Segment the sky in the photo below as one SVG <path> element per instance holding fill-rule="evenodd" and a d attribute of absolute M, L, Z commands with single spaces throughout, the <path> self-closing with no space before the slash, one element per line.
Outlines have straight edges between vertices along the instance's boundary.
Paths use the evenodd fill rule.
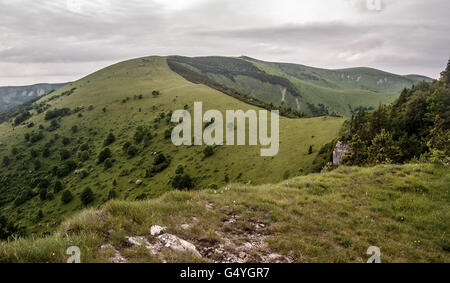
<path fill-rule="evenodd" d="M 13 85 L 23 85 L 46 82 L 64 82 L 76 80 L 102 68 L 124 60 L 151 55 L 220 56 L 247 56 L 269 61 L 297 63 L 322 68 L 372 67 L 399 74 L 423 74 L 437 79 L 450 57 L 450 1 L 446 0 L 269 0 L 38 0 L 0 0 L 0 86 Z"/>

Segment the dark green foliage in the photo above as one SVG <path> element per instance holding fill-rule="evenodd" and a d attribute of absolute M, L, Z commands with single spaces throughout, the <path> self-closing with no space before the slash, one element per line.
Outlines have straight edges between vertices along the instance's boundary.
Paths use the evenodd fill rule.
<path fill-rule="evenodd" d="M 105 160 L 104 164 L 104 168 L 107 169 L 111 168 L 113 165 L 113 163 L 111 159 L 109 158 Z"/>
<path fill-rule="evenodd" d="M 68 190 L 66 190 L 62 193 L 61 198 L 62 203 L 66 204 L 71 202 L 73 198 L 73 197 L 72 193 Z"/>
<path fill-rule="evenodd" d="M 54 198 L 54 194 L 52 192 L 48 192 L 46 198 L 48 200 L 53 200 Z"/>
<path fill-rule="evenodd" d="M 31 135 L 30 140 L 31 143 L 35 143 L 43 139 L 44 137 L 43 133 L 41 132 L 34 134 Z"/>
<path fill-rule="evenodd" d="M 49 187 L 50 185 L 50 181 L 47 179 L 41 179 L 38 185 L 38 187 L 42 189 L 42 188 L 46 188 L 45 189 Z"/>
<path fill-rule="evenodd" d="M 56 175 L 60 178 L 62 178 L 68 176 L 71 172 L 77 168 L 77 164 L 72 160 L 69 160 L 65 162 L 62 167 L 58 168 L 57 169 Z"/>
<path fill-rule="evenodd" d="M 89 149 L 89 145 L 86 143 L 85 143 L 81 145 L 79 149 L 81 150 L 79 151 L 88 151 Z"/>
<path fill-rule="evenodd" d="M 208 146 L 203 150 L 204 158 L 207 158 L 213 155 L 214 153 L 214 148 L 212 146 Z"/>
<path fill-rule="evenodd" d="M 29 119 L 32 115 L 29 111 L 26 111 L 22 113 L 16 117 L 14 121 L 14 125 L 17 126 Z"/>
<path fill-rule="evenodd" d="M 137 128 L 134 136 L 134 140 L 136 144 L 140 144 L 143 141 L 147 141 L 147 144 L 152 138 L 152 136 L 150 130 L 146 127 L 140 126 L 138 127 Z"/>
<path fill-rule="evenodd" d="M 0 216 L 0 240 L 6 240 L 14 236 L 14 235 L 21 234 L 21 228 L 12 222 L 7 219 L 6 217 L 2 216 Z"/>
<path fill-rule="evenodd" d="M 181 165 L 180 164 L 177 168 L 175 173 L 178 175 L 180 175 L 184 173 L 184 167 Z"/>
<path fill-rule="evenodd" d="M 36 159 L 38 160 L 34 160 L 33 164 L 34 168 L 35 171 L 39 170 L 41 168 L 41 164 L 40 160 Z"/>
<path fill-rule="evenodd" d="M 38 156 L 38 152 L 36 150 L 32 149 L 30 151 L 30 157 L 32 158 L 36 158 Z"/>
<path fill-rule="evenodd" d="M 42 201 L 46 200 L 47 194 L 47 189 L 45 188 L 41 188 L 39 191 L 39 196 Z"/>
<path fill-rule="evenodd" d="M 117 194 L 115 190 L 113 189 L 109 191 L 108 196 L 108 200 L 111 200 L 116 198 L 117 196 Z"/>
<path fill-rule="evenodd" d="M 65 108 L 61 109 L 56 109 L 47 111 L 45 116 L 45 120 L 50 120 L 55 119 L 57 118 L 66 116 L 70 114 L 70 109 L 68 108 Z"/>
<path fill-rule="evenodd" d="M 104 147 L 108 146 L 115 142 L 116 139 L 113 133 L 109 133 L 103 144 Z"/>
<path fill-rule="evenodd" d="M 61 181 L 56 181 L 54 185 L 54 188 L 53 189 L 55 194 L 56 194 L 63 190 L 63 185 Z"/>
<path fill-rule="evenodd" d="M 46 144 L 42 151 L 42 156 L 45 158 L 49 157 L 51 154 L 50 147 L 51 146 L 47 144 L 47 146 Z"/>
<path fill-rule="evenodd" d="M 80 160 L 83 162 L 87 161 L 87 159 L 88 161 L 90 156 L 89 153 L 87 151 L 83 151 L 80 155 Z"/>
<path fill-rule="evenodd" d="M 94 194 L 92 190 L 88 187 L 87 188 L 83 190 L 80 196 L 80 199 L 83 205 L 87 205 L 93 202 L 94 200 Z"/>
<path fill-rule="evenodd" d="M 164 170 L 169 166 L 171 161 L 169 157 L 166 157 L 163 153 L 159 153 L 155 158 L 153 165 L 151 168 L 146 170 L 146 177 L 152 177 L 158 173 L 162 172 Z"/>
<path fill-rule="evenodd" d="M 8 166 L 10 164 L 10 160 L 8 156 L 4 156 L 2 162 L 4 167 L 5 165 L 5 167 Z"/>
<path fill-rule="evenodd" d="M 176 175 L 172 181 L 172 187 L 176 189 L 183 190 L 188 190 L 192 189 L 194 185 L 193 182 L 192 178 L 187 174 L 182 174 L 184 175 Z"/>
<path fill-rule="evenodd" d="M 43 212 L 42 210 L 39 210 L 36 217 L 38 221 L 40 220 L 44 217 Z"/>
<path fill-rule="evenodd" d="M 137 201 L 142 201 L 147 199 L 148 197 L 149 196 L 145 193 L 143 193 L 139 195 L 134 199 Z"/>
<path fill-rule="evenodd" d="M 127 152 L 128 156 L 131 158 L 135 156 L 136 156 L 137 152 L 138 154 L 138 149 L 134 146 L 132 145 L 128 147 Z"/>
<path fill-rule="evenodd" d="M 313 147 L 311 144 L 308 150 L 308 154 L 311 155 L 313 152 Z"/>
<path fill-rule="evenodd" d="M 103 149 L 100 153 L 98 157 L 98 163 L 102 163 L 107 159 L 113 156 L 112 155 L 112 154 L 110 149 L 108 148 L 104 148 L 106 149 Z"/>
<path fill-rule="evenodd" d="M 129 142 L 125 142 L 122 147 L 123 152 L 126 153 L 127 153 L 128 150 L 131 145 L 131 143 Z"/>
<path fill-rule="evenodd" d="M 65 149 L 64 149 L 60 151 L 60 154 L 61 160 L 66 160 L 71 157 L 71 155 L 69 151 Z"/>
<path fill-rule="evenodd" d="M 14 203 L 14 204 L 16 207 L 20 206 L 29 200 L 33 198 L 33 193 L 31 189 L 24 189 L 15 200 Z"/>
<path fill-rule="evenodd" d="M 422 82 L 410 89 L 405 89 L 395 103 L 390 106 L 381 106 L 371 113 L 363 111 L 356 114 L 350 121 L 349 128 L 342 138 L 351 145 L 352 151 L 344 160 L 345 164 L 357 165 L 385 163 L 403 163 L 422 156 L 429 157 L 436 154 L 444 156 L 450 152 L 446 135 L 450 128 L 450 87 L 445 82 L 445 78 L 428 83 Z M 439 139 L 443 142 L 435 142 Z"/>
<path fill-rule="evenodd" d="M 172 130 L 171 129 L 167 129 L 164 133 L 164 138 L 166 139 L 170 139 L 172 134 Z"/>
<path fill-rule="evenodd" d="M 72 126 L 71 130 L 73 134 L 77 133 L 78 131 L 78 126 L 74 125 L 75 126 Z"/>
<path fill-rule="evenodd" d="M 317 106 L 313 105 L 315 104 L 307 103 L 307 105 L 311 112 L 313 116 L 325 116 L 329 115 L 329 111 L 325 105 L 321 104 L 320 104 Z"/>
<path fill-rule="evenodd" d="M 47 131 L 52 132 L 58 129 L 59 127 L 60 129 L 60 126 L 58 122 L 56 121 L 58 120 L 52 120 L 49 127 L 48 126 Z"/>
<path fill-rule="evenodd" d="M 71 141 L 70 138 L 66 137 L 63 137 L 62 142 L 63 145 L 65 146 L 69 145 Z"/>
<path fill-rule="evenodd" d="M 30 134 L 28 133 L 26 133 L 24 137 L 24 139 L 26 142 L 30 141 Z"/>

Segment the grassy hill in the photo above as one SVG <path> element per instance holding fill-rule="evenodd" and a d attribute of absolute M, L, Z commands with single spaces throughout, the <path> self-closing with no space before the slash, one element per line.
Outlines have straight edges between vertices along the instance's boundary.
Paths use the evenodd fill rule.
<path fill-rule="evenodd" d="M 374 110 L 379 104 L 387 104 L 393 102 L 404 88 L 408 88 L 423 80 L 431 82 L 430 78 L 417 75 L 401 76 L 369 68 L 356 68 L 337 70 L 320 69 L 297 64 L 277 63 L 267 62 L 247 57 L 232 58 L 228 57 L 200 57 L 192 58 L 176 56 L 171 56 L 168 61 L 172 69 L 192 81 L 199 82 L 222 89 L 229 89 L 231 94 L 238 93 L 236 97 L 246 102 L 259 105 L 255 100 L 269 104 L 270 107 L 277 106 L 291 109 L 301 115 L 310 116 L 333 115 L 350 116 L 362 109 Z"/>
<path fill-rule="evenodd" d="M 227 109 L 260 109 L 204 85 L 191 83 L 171 70 L 164 57 L 147 57 L 123 62 L 106 68 L 68 85 L 32 103 L 31 109 L 20 114 L 13 119 L 0 124 L 0 213 L 16 224 L 24 228 L 27 235 L 47 233 L 55 230 L 64 218 L 86 207 L 79 201 L 83 190 L 90 188 L 94 194 L 91 206 L 98 206 L 113 198 L 131 200 L 153 198 L 174 190 L 170 184 L 179 167 L 193 178 L 194 190 L 221 187 L 230 182 L 255 184 L 276 183 L 286 178 L 310 172 L 314 166 L 313 161 L 319 148 L 337 136 L 344 119 L 329 117 L 301 119 L 280 118 L 280 151 L 276 157 L 260 157 L 260 147 L 216 147 L 212 156 L 204 158 L 203 147 L 175 147 L 166 136 L 172 126 L 167 120 L 173 110 L 187 108 L 192 111 L 194 101 L 202 101 L 204 109 L 217 109 L 223 111 Z M 155 169 L 156 152 L 165 155 L 167 168 L 154 175 L 150 172 Z M 98 156 L 107 147 L 112 155 L 99 164 Z M 60 198 L 69 191 L 73 199 L 64 204 Z M 115 136 L 111 145 L 103 146 L 110 132 Z M 314 154 L 308 154 L 308 149 L 312 145 Z M 143 180 L 142 185 L 136 185 L 137 180 Z"/>
<path fill-rule="evenodd" d="M 287 261 L 292 262 L 366 262 L 369 257 L 366 253 L 369 246 L 380 246 L 382 262 L 449 262 L 450 204 L 450 176 L 448 168 L 425 164 L 409 164 L 405 165 L 384 165 L 371 168 L 341 167 L 332 172 L 298 177 L 271 185 L 258 185 L 230 184 L 219 189 L 186 192 L 176 191 L 170 192 L 159 198 L 140 202 L 116 201 L 109 202 L 97 210 L 86 210 L 64 222 L 55 233 L 44 238 L 19 240 L 0 244 L 0 262 L 63 262 L 67 260 L 66 249 L 73 245 L 81 247 L 81 262 L 107 262 L 118 252 L 129 262 L 204 262 L 225 261 L 232 257 L 232 261 L 257 262 Z M 168 227 L 168 232 L 193 243 L 201 254 L 202 259 L 186 253 L 177 253 L 164 248 L 158 255 L 153 255 L 144 247 L 133 246 L 126 240 L 126 236 L 142 236 L 153 242 L 148 230 L 153 225 L 163 225 Z M 111 244 L 107 248 L 99 249 L 106 244 Z"/>
<path fill-rule="evenodd" d="M 16 86 L 0 87 L 0 112 L 14 107 L 27 102 L 43 95 L 53 90 L 56 90 L 67 84 L 63 83 L 61 84 L 39 84 L 28 86 Z"/>

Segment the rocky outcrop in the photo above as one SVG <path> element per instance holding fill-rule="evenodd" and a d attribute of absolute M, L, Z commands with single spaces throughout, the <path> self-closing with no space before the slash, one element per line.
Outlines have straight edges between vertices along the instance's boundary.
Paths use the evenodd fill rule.
<path fill-rule="evenodd" d="M 194 245 L 174 235 L 165 233 L 167 234 L 165 234 L 158 236 L 158 239 L 165 247 L 178 252 L 189 252 L 197 256 L 197 257 L 201 257 L 200 253 L 199 253 Z"/>
<path fill-rule="evenodd" d="M 350 146 L 341 141 L 338 141 L 333 152 L 333 165 L 337 165 L 336 166 L 340 165 L 345 154 L 349 152 L 350 150 Z"/>
<path fill-rule="evenodd" d="M 129 243 L 135 246 L 142 246 L 147 248 L 151 253 L 155 255 L 159 255 L 163 247 L 164 247 L 177 252 L 189 252 L 193 254 L 198 257 L 202 257 L 195 246 L 191 243 L 184 240 L 172 234 L 164 233 L 166 229 L 165 227 L 157 226 L 156 225 L 151 227 L 150 232 L 152 236 L 157 238 L 152 238 L 152 244 L 145 236 L 127 237 L 126 238 Z"/>
<path fill-rule="evenodd" d="M 162 234 L 164 231 L 165 233 L 166 227 L 162 227 L 157 225 L 153 225 L 155 226 L 152 226 L 150 230 L 150 234 L 153 236 L 158 236 Z"/>

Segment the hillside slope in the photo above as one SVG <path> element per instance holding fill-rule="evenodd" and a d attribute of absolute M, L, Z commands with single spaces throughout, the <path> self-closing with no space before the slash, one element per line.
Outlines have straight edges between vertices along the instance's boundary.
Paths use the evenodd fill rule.
<path fill-rule="evenodd" d="M 450 173 L 447 167 L 439 167 L 427 164 L 409 164 L 404 165 L 384 165 L 371 168 L 341 167 L 330 173 L 316 174 L 290 179 L 278 184 L 254 186 L 238 184 L 228 185 L 220 189 L 189 192 L 176 191 L 168 193 L 159 198 L 140 202 L 112 201 L 97 210 L 86 210 L 64 222 L 56 233 L 40 239 L 23 239 L 0 244 L 0 262 L 63 262 L 67 261 L 66 249 L 70 246 L 80 246 L 82 262 L 107 262 L 111 261 L 144 262 L 303 262 L 367 262 L 366 250 L 372 245 L 381 248 L 381 262 L 450 262 L 450 222 Z M 152 225 L 168 226 L 167 232 L 182 238 L 194 244 L 202 258 L 186 253 L 175 252 L 164 248 L 154 255 L 147 248 L 131 244 L 128 236 L 142 236 L 141 242 L 148 241 L 149 248 L 158 241 L 148 233 Z"/>
<path fill-rule="evenodd" d="M 0 111 L 6 110 L 18 105 L 22 104 L 47 93 L 53 90 L 57 90 L 67 84 L 65 82 L 60 84 L 39 84 L 27 86 L 18 86 L 0 87 Z"/>
<path fill-rule="evenodd" d="M 169 64 L 172 69 L 190 81 L 202 83 L 221 89 L 228 89 L 229 94 L 248 103 L 259 105 L 267 104 L 267 107 L 281 107 L 287 109 L 289 115 L 308 116 L 335 115 L 350 116 L 362 109 L 372 110 L 380 104 L 390 103 L 396 99 L 402 90 L 422 80 L 431 81 L 430 78 L 416 75 L 404 76 L 397 75 L 370 68 L 357 68 L 337 70 L 320 69 L 296 64 L 266 62 L 248 57 L 233 58 L 229 57 L 190 57 L 173 56 L 169 58 Z"/>
<path fill-rule="evenodd" d="M 171 111 L 186 108 L 192 111 L 194 101 L 203 101 L 203 109 L 234 110 L 258 109 L 204 85 L 191 83 L 169 69 L 165 57 L 147 57 L 123 62 L 104 69 L 68 85 L 33 103 L 32 110 L 26 111 L 15 118 L 13 124 L 6 122 L 0 124 L 0 213 L 24 229 L 27 234 L 52 232 L 63 218 L 85 208 L 80 199 L 82 191 L 89 188 L 93 191 L 93 198 L 89 205 L 101 205 L 111 198 L 132 200 L 156 197 L 172 190 L 172 181 L 179 169 L 192 178 L 194 189 L 219 187 L 231 182 L 258 184 L 278 182 L 286 178 L 310 172 L 313 167 L 314 155 L 321 146 L 336 137 L 344 120 L 340 118 L 325 117 L 305 119 L 280 118 L 280 151 L 276 157 L 260 157 L 260 147 L 223 146 L 214 148 L 213 155 L 205 158 L 204 147 L 176 147 L 166 135 L 173 126 L 168 121 Z M 165 161 L 155 166 L 157 157 L 156 153 L 164 154 Z M 99 161 L 99 156 L 107 147 L 111 154 Z M 115 138 L 105 146 L 105 141 L 111 132 Z M 70 192 L 73 199 L 68 198 L 66 203 L 62 202 L 62 197 Z M 314 149 L 312 154 L 307 154 L 310 146 Z M 135 184 L 140 179 L 143 184 Z"/>

